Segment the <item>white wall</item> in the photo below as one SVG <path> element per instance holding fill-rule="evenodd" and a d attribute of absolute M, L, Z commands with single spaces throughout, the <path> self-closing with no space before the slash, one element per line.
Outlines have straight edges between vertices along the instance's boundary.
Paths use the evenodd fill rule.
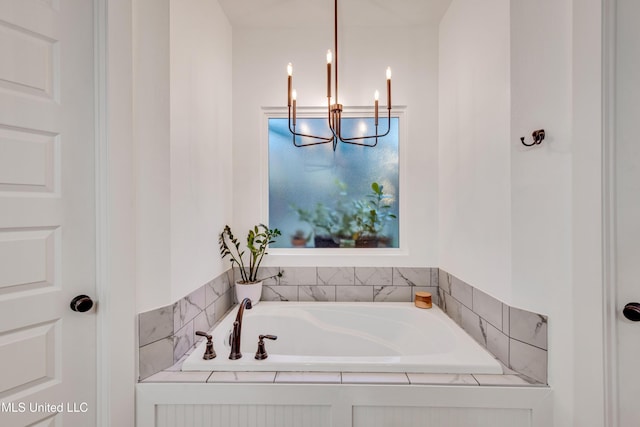
<path fill-rule="evenodd" d="M 172 303 L 219 275 L 227 268 L 218 255 L 217 234 L 231 216 L 231 26 L 216 0 L 137 0 L 134 9 L 134 118 L 136 149 L 137 253 L 138 313 Z"/>
<path fill-rule="evenodd" d="M 505 302 L 511 303 L 511 252 L 510 131 L 510 85 L 509 0 L 472 1 L 454 0 L 440 23 L 439 80 L 439 112 L 440 128 L 439 163 L 439 267 Z"/>
<path fill-rule="evenodd" d="M 136 264 L 137 304 L 139 312 L 169 303 L 171 298 L 170 249 L 169 232 L 171 224 L 169 206 L 170 202 L 169 113 L 169 0 L 134 0 L 133 5 L 133 125 L 135 149 L 134 156 L 136 199 Z"/>
<path fill-rule="evenodd" d="M 571 90 L 573 99 L 572 118 L 573 133 L 572 156 L 572 237 L 573 329 L 572 333 L 575 358 L 566 366 L 572 366 L 575 378 L 573 391 L 574 427 L 597 427 L 608 425 L 605 421 L 605 400 L 611 391 L 605 392 L 604 369 L 613 369 L 613 366 L 605 368 L 604 354 L 612 350 L 604 347 L 605 304 L 610 303 L 605 296 L 612 291 L 603 290 L 603 220 L 604 191 L 611 191 L 603 187 L 603 72 L 606 73 L 607 64 L 603 61 L 603 42 L 602 38 L 604 6 L 610 8 L 613 1 L 581 0 L 579 6 L 573 9 L 572 37 L 573 41 Z M 615 314 L 606 311 L 606 316 L 615 319 Z M 607 401 L 610 407 L 615 402 Z M 600 299 L 604 296 L 604 304 Z"/>
<path fill-rule="evenodd" d="M 401 150 L 406 162 L 401 173 L 406 178 L 401 184 L 401 227 L 407 227 L 405 252 L 398 255 L 313 255 L 279 254 L 273 249 L 265 260 L 265 265 L 336 265 L 360 266 L 373 265 L 402 266 L 437 266 L 437 260 L 437 31 L 436 27 L 358 27 L 340 26 L 339 31 L 340 102 L 346 106 L 373 105 L 373 93 L 377 88 L 385 99 L 385 68 L 391 65 L 393 72 L 393 105 L 406 105 L 407 132 Z M 327 25 L 320 27 L 264 29 L 234 26 L 233 33 L 233 156 L 234 194 L 233 204 L 234 220 L 231 226 L 240 236 L 255 223 L 267 221 L 268 211 L 261 181 L 267 172 L 261 158 L 266 151 L 261 107 L 286 107 L 286 64 L 292 62 L 294 66 L 294 85 L 298 93 L 298 105 L 325 107 L 326 103 L 326 50 L 333 47 L 333 27 Z"/>
<path fill-rule="evenodd" d="M 98 256 L 97 271 L 99 312 L 97 316 L 98 390 L 98 425 L 108 426 L 113 425 L 124 426 L 133 425 L 135 417 L 135 384 L 137 380 L 136 364 L 137 356 L 136 275 L 135 206 L 132 92 L 133 86 L 132 65 L 132 0 L 115 2 L 98 2 L 96 13 L 98 22 L 98 40 L 105 44 L 98 44 L 97 75 L 99 109 L 96 113 L 98 130 L 97 140 L 99 157 L 96 162 L 98 209 Z"/>
<path fill-rule="evenodd" d="M 440 267 L 510 305 L 549 315 L 549 384 L 554 388 L 555 426 L 573 425 L 574 412 L 574 344 L 572 265 L 572 221 L 575 217 L 572 206 L 572 1 L 545 0 L 533 2 L 521 0 L 495 0 L 482 2 L 454 0 L 440 25 Z M 530 142 L 532 130 L 546 129 L 547 137 L 540 147 L 526 148 L 518 141 L 522 135 Z"/>
<path fill-rule="evenodd" d="M 217 235 L 231 216 L 231 117 L 232 61 L 231 26 L 216 0 L 172 0 L 170 11 L 170 108 L 171 126 L 170 133 L 171 185 L 171 281 L 173 302 L 221 274 L 226 268 L 219 256 Z"/>
<path fill-rule="evenodd" d="M 513 305 L 549 316 L 548 353 L 549 383 L 554 387 L 555 401 L 555 426 L 571 425 L 574 416 L 573 397 L 574 372 L 570 368 L 574 362 L 573 333 L 572 240 L 572 166 L 573 148 L 576 143 L 571 133 L 572 103 L 572 16 L 571 1 L 540 0 L 533 3 L 525 0 L 512 0 L 510 17 L 511 57 L 511 176 L 512 270 L 511 281 Z M 545 128 L 547 138 L 539 147 L 526 148 L 518 140 L 523 136 L 530 142 L 532 130 Z"/>
<path fill-rule="evenodd" d="M 512 302 L 517 306 L 551 314 L 554 299 L 549 296 L 561 294 L 564 300 L 570 300 L 571 264 L 571 169 L 572 165 L 571 102 L 571 1 L 541 0 L 534 3 L 522 0 L 512 0 L 510 17 L 511 59 L 511 132 L 509 141 L 511 169 L 512 267 Z M 519 140 L 523 135 L 530 144 L 532 130 L 545 128 L 547 137 L 542 144 L 533 148 L 524 147 Z"/>

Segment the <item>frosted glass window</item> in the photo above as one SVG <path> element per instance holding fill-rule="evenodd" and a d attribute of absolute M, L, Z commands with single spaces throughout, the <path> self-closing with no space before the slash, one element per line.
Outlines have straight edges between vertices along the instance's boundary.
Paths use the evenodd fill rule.
<path fill-rule="evenodd" d="M 309 147 L 298 148 L 293 145 L 287 118 L 269 118 L 269 227 L 281 229 L 282 235 L 272 247 L 280 248 L 315 247 L 354 248 L 399 248 L 399 149 L 398 118 L 391 118 L 391 127 L 388 136 L 379 139 L 377 147 L 363 147 L 339 142 L 335 153 L 331 143 Z M 343 118 L 343 135 L 364 135 L 372 132 L 373 118 Z M 299 118 L 297 131 L 319 135 L 327 135 L 326 118 Z M 380 128 L 386 128 L 386 120 L 380 120 Z"/>

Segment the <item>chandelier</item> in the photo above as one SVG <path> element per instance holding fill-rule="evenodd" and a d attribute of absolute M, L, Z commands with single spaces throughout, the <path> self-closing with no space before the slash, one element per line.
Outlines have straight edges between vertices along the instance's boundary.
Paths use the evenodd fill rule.
<path fill-rule="evenodd" d="M 390 132 L 391 112 L 391 70 L 389 66 L 386 71 L 387 105 L 387 130 L 383 133 L 378 134 L 379 110 L 379 93 L 376 89 L 374 96 L 374 119 L 375 133 L 371 135 L 349 137 L 342 134 L 342 119 L 343 105 L 339 103 L 338 92 L 338 19 L 337 0 L 334 1 L 334 45 L 335 59 L 331 50 L 327 50 L 327 113 L 328 125 L 331 135 L 325 136 L 319 136 L 297 132 L 296 127 L 297 118 L 296 113 L 297 95 L 296 90 L 292 88 L 293 67 L 291 63 L 287 64 L 288 82 L 288 120 L 289 130 L 292 135 L 294 147 L 304 147 L 328 143 L 332 143 L 335 152 L 338 141 L 349 144 L 370 147 L 376 147 L 379 138 L 386 136 Z M 334 73 L 335 91 L 335 103 L 332 103 L 332 65 L 335 61 Z M 298 142 L 296 137 L 306 138 L 308 142 Z"/>

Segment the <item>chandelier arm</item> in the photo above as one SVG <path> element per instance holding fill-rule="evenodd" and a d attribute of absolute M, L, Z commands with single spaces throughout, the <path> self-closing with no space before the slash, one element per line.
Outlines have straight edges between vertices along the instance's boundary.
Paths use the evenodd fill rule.
<path fill-rule="evenodd" d="M 378 138 L 373 136 L 370 138 L 375 138 L 375 142 L 372 144 L 368 144 L 359 142 L 347 141 L 342 141 L 343 143 L 358 146 L 368 147 L 372 148 L 377 146 L 378 142 Z"/>
<path fill-rule="evenodd" d="M 335 138 L 331 137 L 323 137 L 312 135 L 307 134 L 299 133 L 295 131 L 295 128 L 293 129 L 290 128 L 290 132 L 294 135 L 294 138 L 296 136 L 318 140 L 323 141 L 324 142 L 316 142 L 311 144 L 307 144 L 299 145 L 295 142 L 295 138 L 293 143 L 297 146 L 310 145 L 314 145 L 318 144 L 327 143 L 333 140 Z"/>
<path fill-rule="evenodd" d="M 297 135 L 293 135 L 293 145 L 298 148 L 316 145 L 320 145 L 330 143 L 333 139 L 326 140 L 322 141 L 306 143 L 306 144 L 297 143 L 295 137 Z"/>
<path fill-rule="evenodd" d="M 289 108 L 288 123 L 289 130 L 293 137 L 293 142 L 294 146 L 299 147 L 314 145 L 325 144 L 331 142 L 334 138 L 333 136 L 329 137 L 322 137 L 301 133 L 295 131 L 295 124 L 292 129 L 291 118 L 291 108 Z M 304 144 L 300 144 L 296 142 L 296 136 L 298 136 L 306 138 L 310 138 L 316 140 L 320 140 L 315 142 Z"/>
<path fill-rule="evenodd" d="M 339 136 L 340 141 L 346 143 L 354 143 L 352 141 L 358 141 L 370 139 L 374 139 L 381 138 L 388 135 L 390 131 L 390 118 L 391 120 L 390 110 L 388 110 L 388 122 L 387 131 L 382 134 L 378 134 L 376 129 L 376 134 L 372 135 L 365 136 L 359 137 L 348 137 L 350 138 Z M 367 146 L 374 146 L 377 144 L 377 140 L 375 145 L 365 145 Z M 365 144 L 355 144 L 358 145 L 363 145 Z"/>

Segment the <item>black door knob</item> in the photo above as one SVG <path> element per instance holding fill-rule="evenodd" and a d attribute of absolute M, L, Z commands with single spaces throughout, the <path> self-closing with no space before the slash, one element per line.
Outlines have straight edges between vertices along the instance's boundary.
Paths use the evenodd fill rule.
<path fill-rule="evenodd" d="M 93 306 L 93 301 L 89 296 L 85 295 L 78 295 L 71 301 L 70 306 L 71 310 L 78 312 L 86 312 L 90 310 Z"/>
<path fill-rule="evenodd" d="M 623 315 L 628 319 L 632 321 L 636 322 L 640 321 L 640 303 L 634 302 L 629 302 L 631 303 L 626 304 L 623 310 Z"/>

